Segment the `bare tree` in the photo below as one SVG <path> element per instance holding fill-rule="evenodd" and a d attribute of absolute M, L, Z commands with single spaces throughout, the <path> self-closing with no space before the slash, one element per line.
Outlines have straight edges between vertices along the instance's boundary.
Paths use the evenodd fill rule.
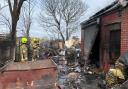
<path fill-rule="evenodd" d="M 24 4 L 22 9 L 20 23 L 19 22 L 20 26 L 18 27 L 22 30 L 24 37 L 25 35 L 28 39 L 30 34 L 29 34 L 31 27 L 32 23 L 33 13 L 34 5 L 33 4 L 35 0 L 28 0 L 28 2 Z"/>
<path fill-rule="evenodd" d="M 0 19 L 1 17 L 0 21 L 0 25 L 6 25 L 9 29 L 10 31 L 11 29 L 11 25 L 10 20 L 6 15 L 2 13 L 2 10 L 8 6 L 8 5 L 1 6 L 0 4 L 0 12 L 1 10 L 0 15 Z"/>
<path fill-rule="evenodd" d="M 21 8 L 24 2 L 25 1 L 27 0 L 7 0 L 9 8 L 9 9 L 11 16 L 11 38 L 12 42 L 11 55 L 12 59 L 15 60 L 15 54 L 16 40 L 16 33 L 17 23 L 20 17 L 18 16 L 20 16 Z"/>
<path fill-rule="evenodd" d="M 47 32 L 60 34 L 61 38 L 62 38 L 63 42 L 65 42 L 65 38 L 62 30 L 61 27 L 62 16 L 61 11 L 60 4 L 60 0 L 42 0 L 41 3 L 42 7 L 42 11 L 44 11 L 45 9 L 46 15 L 44 12 L 40 14 L 40 22 L 42 27 L 47 29 L 45 29 Z"/>
<path fill-rule="evenodd" d="M 4 14 L 0 14 L 0 19 L 1 17 L 0 21 L 0 25 L 3 25 L 7 26 L 10 31 L 11 31 L 11 22 L 9 17 Z"/>
<path fill-rule="evenodd" d="M 84 3 L 80 0 L 61 0 L 62 12 L 63 20 L 65 21 L 66 25 L 66 40 L 68 40 L 73 31 L 75 31 L 76 28 L 74 28 L 75 26 L 76 21 L 78 21 L 83 13 L 84 13 L 85 9 L 85 7 Z M 73 28 L 71 28 L 71 26 L 69 25 L 74 24 Z"/>
<path fill-rule="evenodd" d="M 40 18 L 41 23 L 40 21 L 42 27 L 45 28 L 46 26 L 46 31 L 48 31 L 52 33 L 55 32 L 55 33 L 60 35 L 63 40 L 63 41 L 68 40 L 71 35 L 75 32 L 76 32 L 76 26 L 75 26 L 77 21 L 78 21 L 85 10 L 85 6 L 81 0 L 41 0 L 42 4 L 40 5 L 42 5 L 42 9 L 43 13 L 41 13 Z M 45 14 L 44 15 L 44 10 L 47 13 Z M 77 26 L 78 28 L 78 25 Z"/>

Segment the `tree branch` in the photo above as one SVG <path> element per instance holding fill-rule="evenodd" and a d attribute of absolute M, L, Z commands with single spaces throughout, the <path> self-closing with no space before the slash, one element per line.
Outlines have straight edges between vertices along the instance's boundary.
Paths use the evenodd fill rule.
<path fill-rule="evenodd" d="M 19 16 L 21 8 L 24 1 L 27 1 L 25 0 L 20 0 L 18 4 L 17 13 Z"/>
<path fill-rule="evenodd" d="M 12 12 L 12 8 L 11 1 L 9 0 L 8 1 L 9 9 L 12 17 L 13 10 Z"/>
<path fill-rule="evenodd" d="M 9 19 L 3 15 L 0 15 L 6 20 L 4 21 L 0 21 L 2 22 L 6 25 L 7 25 L 10 31 L 11 31 L 11 24 Z"/>

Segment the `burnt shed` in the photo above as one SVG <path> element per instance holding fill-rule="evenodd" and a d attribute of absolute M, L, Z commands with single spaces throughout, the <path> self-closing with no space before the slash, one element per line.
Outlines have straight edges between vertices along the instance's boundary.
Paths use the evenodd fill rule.
<path fill-rule="evenodd" d="M 127 52 L 128 50 L 128 1 L 125 1 L 126 5 L 125 6 L 121 4 L 117 1 L 115 1 L 115 2 L 98 12 L 94 15 L 88 20 L 81 23 L 81 42 L 82 54 L 86 60 L 88 60 L 90 64 L 94 64 L 98 67 L 103 68 L 101 69 L 106 70 L 108 69 L 110 64 L 114 63 L 117 58 L 121 55 Z"/>

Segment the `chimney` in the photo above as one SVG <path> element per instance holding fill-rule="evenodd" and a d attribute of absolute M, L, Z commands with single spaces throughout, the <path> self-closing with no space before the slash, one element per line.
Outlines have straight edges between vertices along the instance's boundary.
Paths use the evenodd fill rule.
<path fill-rule="evenodd" d="M 124 7 L 127 5 L 128 1 L 128 0 L 118 0 L 119 4 L 123 6 Z"/>

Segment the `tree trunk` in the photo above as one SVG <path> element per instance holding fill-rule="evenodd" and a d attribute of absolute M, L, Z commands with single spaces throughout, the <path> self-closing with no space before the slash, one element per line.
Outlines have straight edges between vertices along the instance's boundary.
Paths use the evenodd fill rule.
<path fill-rule="evenodd" d="M 65 39 L 61 31 L 60 30 L 60 25 L 58 29 L 59 31 L 61 32 L 59 32 L 62 39 L 63 44 L 62 42 L 62 45 L 64 49 L 65 43 Z"/>
<path fill-rule="evenodd" d="M 66 23 L 66 40 L 69 40 L 69 34 L 68 23 Z"/>
<path fill-rule="evenodd" d="M 18 20 L 14 19 L 12 21 L 12 27 L 11 36 L 12 44 L 11 51 L 10 55 L 12 60 L 15 60 L 15 55 L 16 43 L 16 31 L 17 21 Z"/>
<path fill-rule="evenodd" d="M 27 36 L 28 42 L 27 47 L 28 53 L 27 51 L 28 55 L 27 53 L 28 59 L 28 61 L 32 61 L 32 55 L 30 43 L 31 43 L 30 40 L 29 33 L 30 27 L 30 23 L 29 26 L 27 29 Z"/>

